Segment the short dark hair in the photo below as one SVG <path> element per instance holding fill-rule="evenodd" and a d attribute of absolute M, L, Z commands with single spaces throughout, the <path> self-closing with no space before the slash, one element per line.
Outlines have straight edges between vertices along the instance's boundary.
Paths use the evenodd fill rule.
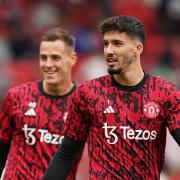
<path fill-rule="evenodd" d="M 60 40 L 64 42 L 65 43 L 67 43 L 65 44 L 73 49 L 75 49 L 75 38 L 71 35 L 70 34 L 70 33 L 61 28 L 57 27 L 56 27 L 54 28 L 53 28 L 49 30 L 46 32 L 45 33 L 42 38 L 42 41 L 53 41 Z"/>
<path fill-rule="evenodd" d="M 134 17 L 121 15 L 122 16 L 117 16 L 108 18 L 104 20 L 100 23 L 99 28 L 100 32 L 103 34 L 107 32 L 112 31 L 124 32 L 128 34 L 128 35 L 132 37 L 136 37 L 140 39 L 143 44 L 145 41 L 146 34 L 144 28 L 144 27 L 141 21 L 135 18 Z"/>

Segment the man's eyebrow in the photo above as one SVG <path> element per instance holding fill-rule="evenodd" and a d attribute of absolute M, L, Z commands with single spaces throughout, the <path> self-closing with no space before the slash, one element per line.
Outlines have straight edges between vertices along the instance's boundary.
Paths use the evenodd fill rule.
<path fill-rule="evenodd" d="M 42 54 L 38 55 L 41 57 L 46 57 L 48 55 Z"/>
<path fill-rule="evenodd" d="M 112 39 L 110 40 L 104 39 L 103 42 L 118 42 L 123 43 L 125 42 L 119 39 Z"/>

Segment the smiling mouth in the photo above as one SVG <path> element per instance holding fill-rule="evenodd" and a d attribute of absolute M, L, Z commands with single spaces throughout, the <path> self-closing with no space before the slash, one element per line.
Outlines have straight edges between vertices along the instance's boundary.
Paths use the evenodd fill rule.
<path fill-rule="evenodd" d="M 46 70 L 45 74 L 50 75 L 57 73 L 55 71 L 51 72 L 53 71 L 49 72 L 51 71 L 47 72 Z"/>
<path fill-rule="evenodd" d="M 109 60 L 108 59 L 107 64 L 111 66 L 115 65 L 117 61 L 115 60 Z"/>

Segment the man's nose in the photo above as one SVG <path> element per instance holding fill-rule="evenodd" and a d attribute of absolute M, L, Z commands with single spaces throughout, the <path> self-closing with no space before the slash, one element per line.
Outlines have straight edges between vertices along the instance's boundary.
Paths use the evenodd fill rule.
<path fill-rule="evenodd" d="M 113 48 L 111 44 L 109 44 L 106 48 L 106 53 L 108 54 L 112 54 L 113 52 Z"/>
<path fill-rule="evenodd" d="M 46 66 L 50 67 L 54 64 L 53 63 L 51 58 L 47 58 L 46 65 Z"/>

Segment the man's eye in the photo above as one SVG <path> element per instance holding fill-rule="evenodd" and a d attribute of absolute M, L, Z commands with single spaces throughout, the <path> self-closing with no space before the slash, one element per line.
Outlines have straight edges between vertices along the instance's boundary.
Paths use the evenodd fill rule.
<path fill-rule="evenodd" d="M 40 56 L 41 61 L 46 61 L 47 58 L 42 56 L 41 58 Z"/>
<path fill-rule="evenodd" d="M 51 58 L 55 61 L 59 61 L 60 59 L 60 57 L 56 56 L 55 56 Z"/>
<path fill-rule="evenodd" d="M 106 42 L 104 42 L 104 47 L 108 45 L 108 43 Z"/>
<path fill-rule="evenodd" d="M 121 46 L 124 45 L 120 42 L 115 42 L 114 44 L 117 46 Z"/>

